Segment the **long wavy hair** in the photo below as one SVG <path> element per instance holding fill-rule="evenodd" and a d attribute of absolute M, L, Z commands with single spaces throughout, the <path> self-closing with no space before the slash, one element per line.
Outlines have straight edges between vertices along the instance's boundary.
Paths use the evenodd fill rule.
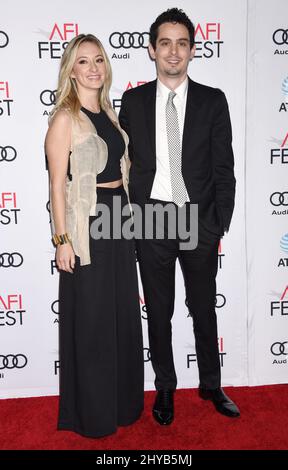
<path fill-rule="evenodd" d="M 77 53 L 80 45 L 85 42 L 90 42 L 95 44 L 99 49 L 103 57 L 106 69 L 106 77 L 103 85 L 99 91 L 99 101 L 101 108 L 107 111 L 112 106 L 109 97 L 109 92 L 112 81 L 112 69 L 106 52 L 100 40 L 95 36 L 91 34 L 80 34 L 69 42 L 64 52 L 61 60 L 56 97 L 56 104 L 51 114 L 51 118 L 59 109 L 68 109 L 77 119 L 81 107 L 75 79 L 71 78 L 72 69 L 76 60 Z"/>

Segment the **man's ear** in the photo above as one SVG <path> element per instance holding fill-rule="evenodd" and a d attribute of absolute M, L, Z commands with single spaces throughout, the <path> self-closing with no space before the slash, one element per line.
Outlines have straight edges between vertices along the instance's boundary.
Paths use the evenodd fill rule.
<path fill-rule="evenodd" d="M 190 55 L 190 59 L 191 61 L 194 57 L 196 50 L 196 45 L 195 43 L 191 50 Z"/>
<path fill-rule="evenodd" d="M 155 51 L 152 45 L 150 44 L 152 43 L 149 43 L 148 48 L 149 54 L 151 59 L 154 60 L 155 60 Z"/>

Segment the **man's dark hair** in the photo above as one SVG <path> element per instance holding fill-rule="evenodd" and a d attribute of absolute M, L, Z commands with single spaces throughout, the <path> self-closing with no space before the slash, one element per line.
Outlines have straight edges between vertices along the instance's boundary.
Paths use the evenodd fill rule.
<path fill-rule="evenodd" d="M 158 35 L 159 26 L 165 23 L 178 23 L 184 25 L 188 29 L 190 40 L 190 48 L 192 49 L 194 42 L 194 37 L 195 31 L 194 26 L 188 16 L 184 13 L 182 9 L 175 8 L 171 8 L 162 13 L 156 18 L 155 22 L 151 25 L 149 35 L 150 33 L 150 42 L 154 50 L 156 49 L 156 43 Z"/>

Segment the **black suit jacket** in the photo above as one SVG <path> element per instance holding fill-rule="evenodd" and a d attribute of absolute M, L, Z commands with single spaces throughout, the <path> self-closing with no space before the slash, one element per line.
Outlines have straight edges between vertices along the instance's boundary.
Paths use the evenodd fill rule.
<path fill-rule="evenodd" d="M 235 194 L 234 161 L 232 146 L 232 136 L 229 112 L 227 102 L 224 94 L 221 90 L 212 88 L 195 82 L 189 78 L 182 147 L 182 172 L 184 180 L 191 203 L 198 203 L 199 221 L 210 231 L 219 235 L 228 230 L 233 212 Z M 156 170 L 155 113 L 157 80 L 127 91 L 123 94 L 121 110 L 119 116 L 121 126 L 129 136 L 129 153 L 132 163 L 130 171 L 130 181 L 129 186 L 131 202 L 141 204 L 149 201 Z"/>

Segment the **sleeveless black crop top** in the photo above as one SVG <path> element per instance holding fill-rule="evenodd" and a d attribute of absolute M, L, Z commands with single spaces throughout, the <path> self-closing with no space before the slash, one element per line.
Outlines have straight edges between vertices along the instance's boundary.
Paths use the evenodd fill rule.
<path fill-rule="evenodd" d="M 98 113 L 94 113 L 83 107 L 81 109 L 90 119 L 94 125 L 97 131 L 97 134 L 106 142 L 108 149 L 108 158 L 106 166 L 102 173 L 97 176 L 97 183 L 105 183 L 118 180 L 122 178 L 120 167 L 120 160 L 124 153 L 125 147 L 125 143 L 121 134 L 112 122 L 103 109 Z"/>

